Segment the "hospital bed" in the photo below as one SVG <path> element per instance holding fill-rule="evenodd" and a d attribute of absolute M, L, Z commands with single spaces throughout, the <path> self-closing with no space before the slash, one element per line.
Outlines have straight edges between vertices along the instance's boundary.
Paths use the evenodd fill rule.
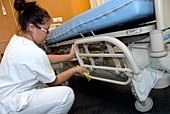
<path fill-rule="evenodd" d="M 88 80 L 93 79 L 102 81 L 121 85 L 125 85 L 129 84 L 131 86 L 133 94 L 136 98 L 135 106 L 138 111 L 145 112 L 150 110 L 153 105 L 153 100 L 148 96 L 152 88 L 164 88 L 169 86 L 170 82 L 170 78 L 168 68 L 164 65 L 161 64 L 162 60 L 165 61 L 167 60 L 169 55 L 168 52 L 168 44 L 170 36 L 170 15 L 167 10 L 170 10 L 170 0 L 108 0 L 108 1 L 73 18 L 61 25 L 54 29 L 50 31 L 50 37 L 47 39 L 43 48 L 48 53 L 65 53 L 69 52 L 69 48 L 72 43 L 75 47 L 75 52 L 78 63 L 74 61 L 68 62 L 59 66 L 64 69 L 77 65 L 85 67 L 89 70 L 89 75 L 86 76 Z M 143 79 L 143 82 L 139 81 L 139 80 Z M 143 89 L 148 91 L 140 91 Z M 159 67 L 160 63 L 162 66 Z M 140 93 L 143 92 L 141 96 Z M 146 96 L 142 96 L 143 94 Z M 147 86 L 149 87 L 142 87 Z"/>

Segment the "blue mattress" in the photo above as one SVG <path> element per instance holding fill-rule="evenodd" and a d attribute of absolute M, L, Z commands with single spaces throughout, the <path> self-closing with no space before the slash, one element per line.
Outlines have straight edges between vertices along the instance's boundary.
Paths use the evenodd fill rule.
<path fill-rule="evenodd" d="M 113 26 L 121 25 L 125 24 L 129 22 L 132 22 L 150 17 L 154 15 L 154 11 L 153 0 L 108 0 L 108 1 L 101 5 L 95 8 L 89 10 L 71 19 L 58 27 L 51 31 L 50 30 L 50 35 L 47 39 L 46 42 L 47 44 L 56 43 L 62 41 L 67 40 L 78 35 L 84 31 L 94 31 Z"/>

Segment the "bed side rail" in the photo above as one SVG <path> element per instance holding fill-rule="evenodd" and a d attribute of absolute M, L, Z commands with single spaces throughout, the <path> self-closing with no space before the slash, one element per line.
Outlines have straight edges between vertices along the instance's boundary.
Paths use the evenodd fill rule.
<path fill-rule="evenodd" d="M 100 70 L 105 70 L 114 71 L 114 74 L 118 75 L 123 72 L 124 73 L 126 74 L 128 78 L 126 81 L 114 80 L 103 77 L 105 76 L 101 77 L 95 76 L 90 73 L 89 78 L 103 81 L 113 83 L 122 85 L 126 85 L 130 83 L 132 78 L 133 74 L 139 74 L 139 69 L 134 58 L 129 50 L 126 45 L 117 39 L 113 37 L 107 36 L 96 36 L 92 38 L 86 38 L 79 40 L 78 40 L 74 43 L 75 49 L 75 53 L 77 58 L 80 65 L 81 66 L 85 67 L 92 70 L 93 71 L 95 69 Z M 108 58 L 112 60 L 114 64 L 113 66 L 109 65 L 103 64 L 107 57 L 108 60 Z M 126 60 L 128 64 L 126 67 L 125 63 L 123 66 L 121 63 L 122 62 L 121 60 Z M 112 48 L 117 47 L 118 49 L 122 51 L 117 52 Z M 101 63 L 102 64 L 97 64 L 96 61 L 100 61 Z M 94 52 L 94 48 L 98 49 L 97 51 L 95 50 Z M 89 62 L 85 62 L 85 60 L 89 60 Z M 125 61 L 123 61 L 124 64 Z"/>

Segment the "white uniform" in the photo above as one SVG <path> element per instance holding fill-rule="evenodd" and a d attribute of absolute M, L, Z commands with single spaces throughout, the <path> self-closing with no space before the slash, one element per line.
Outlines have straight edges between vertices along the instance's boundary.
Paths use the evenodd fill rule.
<path fill-rule="evenodd" d="M 74 94 L 71 88 L 67 87 L 57 86 L 59 87 L 40 88 L 42 83 L 49 83 L 54 81 L 56 77 L 47 56 L 43 50 L 41 49 L 33 42 L 32 41 L 22 37 L 14 35 L 11 39 L 5 51 L 0 67 L 0 114 L 28 114 L 26 113 L 31 114 L 29 113 L 36 114 L 50 114 L 54 113 L 56 114 L 61 113 L 63 114 L 68 112 L 73 103 L 74 99 Z"/>

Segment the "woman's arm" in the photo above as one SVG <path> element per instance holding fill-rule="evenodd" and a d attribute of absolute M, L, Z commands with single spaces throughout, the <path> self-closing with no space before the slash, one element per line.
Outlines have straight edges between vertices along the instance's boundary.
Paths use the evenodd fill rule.
<path fill-rule="evenodd" d="M 60 63 L 65 61 L 70 60 L 75 57 L 74 50 L 74 46 L 73 44 L 70 50 L 70 53 L 69 54 L 59 55 L 47 55 L 51 64 Z"/>
<path fill-rule="evenodd" d="M 73 76 L 75 73 L 84 74 L 82 73 L 87 71 L 86 68 L 80 67 L 75 67 L 71 68 L 57 75 L 55 80 L 51 83 L 46 84 L 49 86 L 55 86 L 63 83 Z"/>

